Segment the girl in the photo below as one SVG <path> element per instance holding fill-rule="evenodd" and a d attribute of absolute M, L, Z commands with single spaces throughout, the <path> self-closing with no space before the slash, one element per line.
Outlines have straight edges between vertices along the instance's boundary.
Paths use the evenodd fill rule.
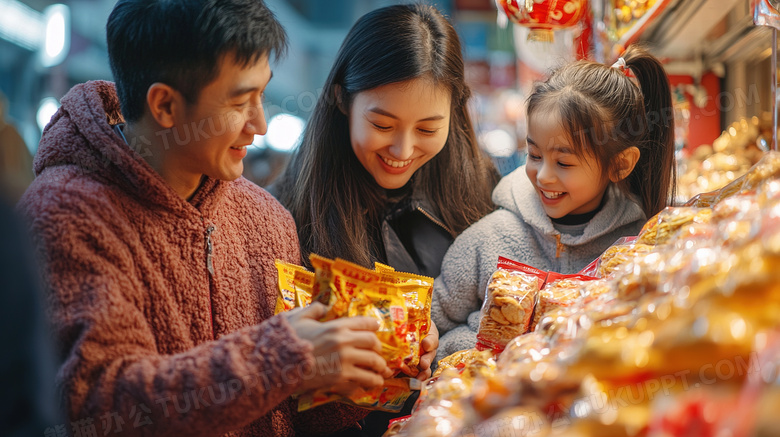
<path fill-rule="evenodd" d="M 493 209 L 490 194 L 497 180 L 495 169 L 478 147 L 466 105 L 471 93 L 464 80 L 464 68 L 459 39 L 452 25 L 434 7 L 418 4 L 392 6 L 376 10 L 362 17 L 351 29 L 341 47 L 304 135 L 302 145 L 275 189 L 281 202 L 290 210 L 297 224 L 302 254 L 306 263 L 310 253 L 343 258 L 371 268 L 376 260 L 388 264 L 399 270 L 437 277 L 445 252 L 459 233 Z"/>
<path fill-rule="evenodd" d="M 533 89 L 527 103 L 528 125 L 528 163 L 502 179 L 493 193 L 493 200 L 500 208 L 475 224 L 460 235 L 446 254 L 440 277 L 435 281 L 432 316 L 442 335 L 437 359 L 474 346 L 485 287 L 495 269 L 498 256 L 504 256 L 544 270 L 575 274 L 597 257 L 619 237 L 637 234 L 647 218 L 662 210 L 674 197 L 675 177 L 671 91 L 666 73 L 658 60 L 638 47 L 630 47 L 613 67 L 583 60 L 563 67 Z"/>

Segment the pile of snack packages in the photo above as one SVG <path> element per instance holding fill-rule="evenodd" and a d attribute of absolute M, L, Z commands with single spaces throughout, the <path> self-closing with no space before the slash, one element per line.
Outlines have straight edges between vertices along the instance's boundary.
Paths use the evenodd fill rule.
<path fill-rule="evenodd" d="M 708 192 L 718 189 L 732 182 L 747 172 L 764 154 L 771 139 L 772 120 L 768 113 L 760 119 L 755 116 L 748 120 L 744 118 L 731 124 L 711 145 L 705 144 L 699 146 L 691 151 L 684 149 L 677 156 L 678 171 L 677 195 L 679 199 L 688 199 L 699 193 Z"/>
<path fill-rule="evenodd" d="M 577 275 L 558 275 L 501 258 L 486 290 L 476 348 L 446 357 L 423 389 L 411 416 L 394 422 L 385 436 L 712 436 L 779 435 L 780 389 L 780 201 L 780 153 L 770 152 L 742 177 L 718 191 L 697 196 L 683 206 L 667 208 L 648 221 L 637 238 L 623 238 Z"/>
<path fill-rule="evenodd" d="M 421 341 L 427 335 L 431 325 L 430 319 L 433 278 L 395 271 L 392 267 L 377 263 L 373 271 L 341 259 L 332 260 L 314 254 L 309 258 L 315 272 L 308 271 L 303 267 L 276 260 L 279 280 L 279 293 L 276 306 L 276 314 L 307 305 L 312 302 L 322 302 L 328 309 L 321 322 L 343 317 L 366 316 L 376 319 L 380 325 L 377 334 L 382 346 L 381 354 L 389 367 L 395 371 L 396 377 L 387 379 L 382 387 L 372 390 L 358 388 L 347 398 L 323 390 L 298 394 L 298 409 L 302 411 L 333 401 L 340 401 L 367 408 L 395 412 L 399 411 L 413 391 L 420 389 L 420 382 L 412 377 L 417 375 L 420 356 Z M 397 377 L 402 369 L 409 376 Z"/>

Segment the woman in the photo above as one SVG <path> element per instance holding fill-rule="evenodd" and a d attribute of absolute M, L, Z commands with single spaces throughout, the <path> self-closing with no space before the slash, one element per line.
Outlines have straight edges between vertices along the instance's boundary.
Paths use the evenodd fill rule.
<path fill-rule="evenodd" d="M 466 105 L 471 92 L 465 83 L 460 43 L 454 28 L 435 8 L 425 5 L 399 5 L 379 9 L 362 17 L 349 32 L 341 48 L 304 135 L 302 145 L 276 187 L 279 199 L 292 213 L 297 225 L 304 259 L 311 253 L 343 258 L 371 268 L 376 260 L 388 264 L 399 270 L 437 277 L 445 251 L 461 231 L 494 209 L 489 196 L 498 178 L 491 161 L 479 150 Z"/>
<path fill-rule="evenodd" d="M 302 254 L 306 262 L 310 253 L 343 258 L 371 268 L 376 261 L 389 264 L 398 270 L 438 277 L 444 255 L 458 233 L 494 209 L 490 197 L 498 176 L 491 162 L 479 149 L 466 105 L 471 93 L 465 82 L 460 42 L 452 25 L 434 7 L 416 4 L 392 6 L 376 10 L 358 20 L 344 41 L 304 135 L 302 145 L 276 187 L 279 199 L 291 212 L 297 224 Z M 438 342 L 438 332 L 434 327 L 421 345 L 423 350 L 418 378 L 427 378 Z M 363 435 L 381 435 L 387 428 L 390 415 L 375 412 L 364 420 Z M 408 414 L 413 402 L 408 402 L 404 414 Z"/>

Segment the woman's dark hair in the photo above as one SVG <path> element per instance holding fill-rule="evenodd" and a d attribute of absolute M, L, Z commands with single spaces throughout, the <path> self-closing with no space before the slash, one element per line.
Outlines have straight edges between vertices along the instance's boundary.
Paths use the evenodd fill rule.
<path fill-rule="evenodd" d="M 491 192 L 498 178 L 491 161 L 479 150 L 467 107 L 470 91 L 465 81 L 460 41 L 453 27 L 441 13 L 431 6 L 415 4 L 390 6 L 373 11 L 360 18 L 345 38 L 304 134 L 302 144 L 277 185 L 278 198 L 292 213 L 297 224 L 304 260 L 311 253 L 332 257 L 341 257 L 371 267 L 379 248 L 373 246 L 386 202 L 385 192 L 359 162 L 351 147 L 348 117 L 340 108 L 347 110 L 355 94 L 384 85 L 419 78 L 430 78 L 435 85 L 444 85 L 451 93 L 451 113 L 448 139 L 442 151 L 417 171 L 412 180 L 414 193 L 428 199 L 454 236 L 492 210 Z"/>
<path fill-rule="evenodd" d="M 600 166 L 603 176 L 616 180 L 619 166 L 616 158 L 621 151 L 636 146 L 640 152 L 640 157 L 633 171 L 617 184 L 622 190 L 637 197 L 647 217 L 651 217 L 671 203 L 674 198 L 676 182 L 674 155 L 674 116 L 669 81 L 661 62 L 639 46 L 630 46 L 622 56 L 626 64 L 626 70 L 635 76 L 636 82 L 621 69 L 590 61 L 580 61 L 569 64 L 553 72 L 547 80 L 536 84 L 528 100 L 527 111 L 529 119 L 534 112 L 541 111 L 557 115 L 564 130 L 569 133 L 575 152 L 581 156 L 589 155 L 595 157 Z"/>
<path fill-rule="evenodd" d="M 218 76 L 219 62 L 223 56 L 232 53 L 239 66 L 246 67 L 267 54 L 282 55 L 286 49 L 286 36 L 283 28 L 263 2 L 258 0 L 120 0 L 114 7 L 106 26 L 109 61 L 115 81 L 123 115 L 126 121 L 138 121 L 145 111 L 147 89 L 155 82 L 165 83 L 181 93 L 189 104 L 196 104 L 202 89 Z"/>

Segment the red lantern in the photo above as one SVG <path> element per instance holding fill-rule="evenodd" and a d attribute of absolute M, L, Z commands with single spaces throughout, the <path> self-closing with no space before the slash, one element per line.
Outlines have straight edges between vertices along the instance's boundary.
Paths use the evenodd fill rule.
<path fill-rule="evenodd" d="M 537 41 L 552 42 L 554 37 L 553 31 L 575 26 L 587 11 L 587 0 L 496 0 L 498 5 L 513 22 L 531 28 L 528 41 Z"/>

